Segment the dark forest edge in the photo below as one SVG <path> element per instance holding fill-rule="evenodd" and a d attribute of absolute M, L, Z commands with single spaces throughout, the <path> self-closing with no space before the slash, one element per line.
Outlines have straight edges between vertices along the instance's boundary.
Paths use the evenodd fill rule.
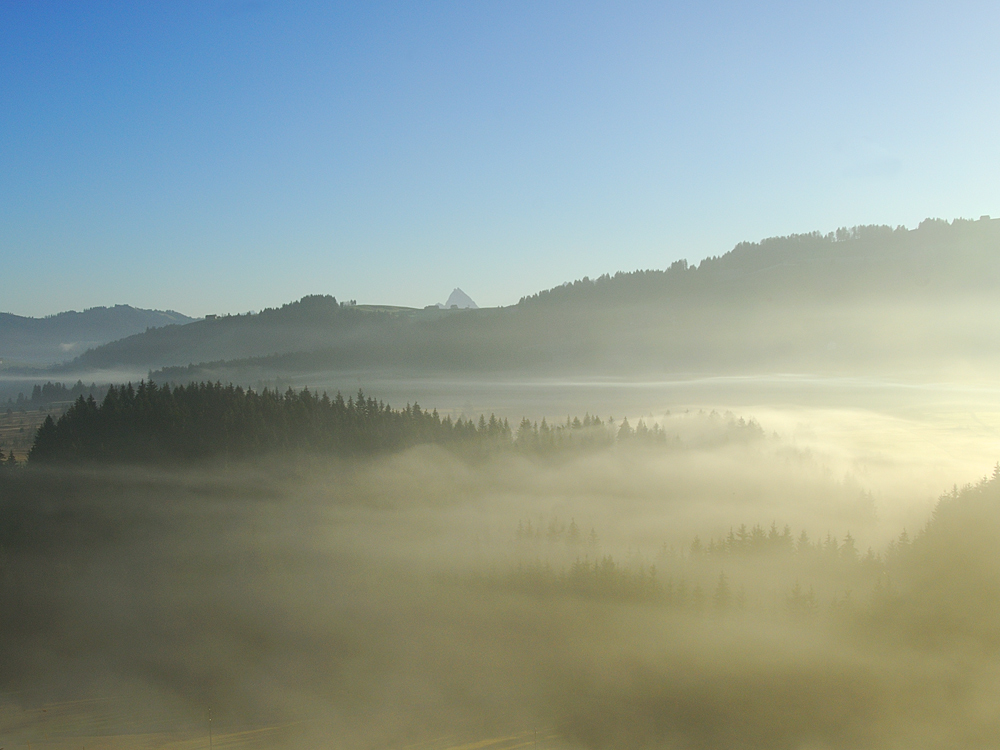
<path fill-rule="evenodd" d="M 473 420 L 440 415 L 436 410 L 427 411 L 415 403 L 397 409 L 360 391 L 353 398 L 288 389 L 283 393 L 265 388 L 259 392 L 238 386 L 204 382 L 172 387 L 144 381 L 137 385 L 111 386 L 101 402 L 81 395 L 57 421 L 48 417 L 38 430 L 28 457 L 29 464 L 89 463 L 164 463 L 201 461 L 210 459 L 243 460 L 281 451 L 348 456 L 391 452 L 422 444 L 434 444 L 462 449 L 485 450 L 512 448 L 533 451 L 605 446 L 625 441 L 667 444 L 668 437 L 658 424 L 648 428 L 642 420 L 633 428 L 626 418 L 618 425 L 589 414 L 551 426 L 544 418 L 540 423 L 523 418 L 516 428 L 494 415 Z M 764 435 L 757 422 L 730 418 L 727 426 L 745 439 Z"/>

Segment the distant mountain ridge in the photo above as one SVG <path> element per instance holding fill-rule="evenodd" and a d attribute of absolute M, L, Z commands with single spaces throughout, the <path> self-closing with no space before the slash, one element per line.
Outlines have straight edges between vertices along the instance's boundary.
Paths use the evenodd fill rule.
<path fill-rule="evenodd" d="M 154 328 L 173 325 L 182 325 L 192 322 L 193 318 L 174 311 L 164 311 L 135 308 L 128 305 L 117 305 L 110 307 L 93 307 L 80 312 L 68 311 L 41 318 L 20 316 L 9 313 L 0 313 L 0 360 L 26 364 L 50 364 L 70 360 L 91 348 Z"/>
<path fill-rule="evenodd" d="M 625 272 L 580 280 L 534 294 L 509 307 L 464 310 L 412 309 L 345 305 L 330 297 L 312 297 L 255 315 L 227 316 L 179 327 L 156 329 L 88 351 L 65 369 L 125 367 L 156 370 L 176 382 L 206 378 L 238 381 L 305 372 L 367 370 L 404 373 L 509 372 L 513 373 L 629 375 L 659 373 L 789 372 L 816 371 L 844 373 L 882 366 L 905 370 L 934 360 L 945 367 L 1000 350 L 1000 265 L 1000 220 L 927 220 L 915 229 L 868 226 L 742 243 L 722 256 L 706 258 L 696 265 L 677 260 L 664 270 Z"/>

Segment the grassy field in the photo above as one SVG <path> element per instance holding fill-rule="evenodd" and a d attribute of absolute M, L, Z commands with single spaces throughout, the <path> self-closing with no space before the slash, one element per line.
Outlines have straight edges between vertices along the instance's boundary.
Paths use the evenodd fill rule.
<path fill-rule="evenodd" d="M 50 414 L 55 420 L 65 411 L 63 406 L 53 407 L 41 410 L 37 408 L 24 411 L 19 411 L 15 409 L 0 411 L 0 449 L 5 459 L 12 450 L 16 458 L 23 462 L 26 458 L 32 444 L 37 429 Z"/>
<path fill-rule="evenodd" d="M 100 700 L 86 700 L 46 704 L 29 708 L 12 705 L 0 706 L 0 746 L 6 750 L 25 748 L 44 750 L 197 750 L 203 748 L 233 748 L 241 750 L 260 750 L 277 747 L 313 746 L 316 736 L 305 723 L 257 727 L 217 727 L 209 738 L 207 720 L 202 727 L 185 722 L 172 731 L 163 725 L 170 717 L 141 716 L 142 710 L 130 712 L 124 703 Z M 391 747 L 387 750 L 569 750 L 570 746 L 554 731 L 539 728 L 487 738 L 472 739 L 458 730 L 455 734 L 433 737 L 410 744 Z M 330 746 L 337 747 L 335 739 Z"/>
<path fill-rule="evenodd" d="M 201 726 L 192 725 L 190 720 L 167 715 L 160 711 L 154 712 L 126 701 L 94 699 L 42 704 L 8 704 L 0 707 L 0 747 L 10 750 L 17 748 L 43 748 L 47 750 L 79 750 L 83 748 L 98 750 L 195 749 L 210 746 L 208 720 Z M 246 727 L 221 726 L 214 729 L 211 741 L 212 748 L 237 748 L 252 750 L 273 747 L 286 741 L 290 733 L 290 726 Z"/>

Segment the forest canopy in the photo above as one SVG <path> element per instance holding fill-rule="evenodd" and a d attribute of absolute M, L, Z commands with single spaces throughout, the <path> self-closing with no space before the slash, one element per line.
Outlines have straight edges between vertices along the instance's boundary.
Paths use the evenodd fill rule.
<path fill-rule="evenodd" d="M 415 403 L 396 409 L 359 391 L 355 397 L 317 395 L 309 390 L 280 392 L 264 388 L 260 393 L 237 386 L 205 382 L 173 387 L 144 381 L 134 388 L 132 384 L 110 387 L 102 402 L 81 395 L 58 420 L 48 417 L 38 430 L 28 461 L 36 464 L 85 461 L 112 462 L 158 462 L 215 458 L 246 458 L 284 450 L 352 455 L 376 453 L 427 443 L 460 446 L 518 446 L 522 448 L 551 448 L 565 445 L 608 444 L 617 439 L 666 440 L 658 424 L 648 428 L 641 420 L 634 428 L 625 420 L 616 427 L 588 414 L 551 426 L 543 419 L 540 425 L 525 418 L 513 429 L 506 419 L 482 415 L 476 420 L 439 415 Z M 734 426 L 760 431 L 758 425 L 741 421 Z"/>

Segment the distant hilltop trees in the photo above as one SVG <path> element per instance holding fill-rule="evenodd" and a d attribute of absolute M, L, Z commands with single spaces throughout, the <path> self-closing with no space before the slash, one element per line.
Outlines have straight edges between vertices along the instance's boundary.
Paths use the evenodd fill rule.
<path fill-rule="evenodd" d="M 47 382 L 43 385 L 37 384 L 33 386 L 30 401 L 33 405 L 42 404 L 49 404 L 71 402 L 82 396 L 86 397 L 91 396 L 97 397 L 106 390 L 93 383 L 88 387 L 80 380 L 72 386 L 68 387 L 60 382 Z"/>
<path fill-rule="evenodd" d="M 7 408 L 17 408 L 22 411 L 27 407 L 31 408 L 71 403 L 81 396 L 87 397 L 102 398 L 108 386 L 98 386 L 95 382 L 87 386 L 79 379 L 74 385 L 68 386 L 60 382 L 47 382 L 43 385 L 35 383 L 29 396 L 25 396 L 24 392 L 19 392 L 16 398 L 9 397 L 4 404 Z"/>
<path fill-rule="evenodd" d="M 707 257 L 696 265 L 684 260 L 674 261 L 666 270 L 638 270 L 582 279 L 520 298 L 520 308 L 576 303 L 632 303 L 666 296 L 683 299 L 688 292 L 707 301 L 719 297 L 743 299 L 752 288 L 769 302 L 807 289 L 837 296 L 858 292 L 904 293 L 916 291 L 925 298 L 939 291 L 996 286 L 1000 264 L 1000 221 L 983 215 L 979 220 L 957 220 L 926 219 L 915 229 L 877 225 L 846 227 L 827 233 L 814 232 L 767 238 L 758 242 L 741 242 L 724 255 Z"/>

